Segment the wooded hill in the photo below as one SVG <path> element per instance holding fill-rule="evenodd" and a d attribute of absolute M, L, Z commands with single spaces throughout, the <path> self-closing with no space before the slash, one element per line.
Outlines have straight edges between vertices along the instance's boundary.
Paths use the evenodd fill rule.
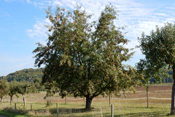
<path fill-rule="evenodd" d="M 43 70 L 45 69 L 41 68 L 39 69 L 35 69 L 29 68 L 31 69 L 25 69 L 18 71 L 17 71 L 13 73 L 8 74 L 7 76 L 1 76 L 0 79 L 5 78 L 8 82 L 13 81 L 19 81 L 17 82 L 26 81 L 35 81 L 33 82 L 37 81 L 41 81 L 43 74 Z"/>
<path fill-rule="evenodd" d="M 33 82 L 38 81 L 40 82 L 42 78 L 43 74 L 43 72 L 44 68 L 37 69 L 33 69 L 31 68 L 29 69 L 25 69 L 18 71 L 17 71 L 13 73 L 11 73 L 6 76 L 0 76 L 0 80 L 1 79 L 5 78 L 8 82 L 12 81 L 16 80 L 14 81 L 20 81 L 18 82 L 25 81 L 35 81 Z M 169 77 L 165 78 L 166 77 L 161 77 L 161 82 L 164 83 L 171 83 L 173 82 L 172 75 L 172 70 L 170 70 L 168 71 Z M 152 84 L 158 83 L 160 82 L 156 82 L 156 79 L 152 77 L 150 80 L 151 85 Z"/>

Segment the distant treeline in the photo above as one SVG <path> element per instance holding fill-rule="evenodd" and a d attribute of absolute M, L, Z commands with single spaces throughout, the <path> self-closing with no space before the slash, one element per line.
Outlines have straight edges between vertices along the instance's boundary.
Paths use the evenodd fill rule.
<path fill-rule="evenodd" d="M 42 68 L 38 69 L 34 69 L 30 68 L 31 69 L 25 69 L 18 71 L 17 71 L 13 73 L 11 73 L 6 76 L 1 76 L 0 79 L 4 79 L 3 78 L 7 80 L 8 82 L 15 81 L 21 82 L 23 81 L 36 82 L 40 82 L 42 78 L 43 74 L 43 70 L 45 69 Z"/>
<path fill-rule="evenodd" d="M 41 82 L 42 76 L 43 76 L 43 72 L 44 68 L 37 69 L 33 69 L 32 68 L 28 69 L 25 69 L 11 73 L 6 76 L 1 76 L 0 79 L 1 79 L 5 78 L 8 82 L 15 81 L 22 82 L 22 81 L 37 82 Z M 170 69 L 168 72 L 169 76 L 167 77 L 161 77 L 161 79 L 162 80 L 158 81 L 153 77 L 150 79 L 150 83 L 152 84 L 159 83 L 173 83 L 172 73 L 173 75 L 173 73 Z"/>
<path fill-rule="evenodd" d="M 173 83 L 173 77 L 172 79 L 173 71 L 171 70 L 167 70 L 168 72 L 167 71 L 168 75 L 169 76 L 165 77 L 159 76 L 161 77 L 160 81 L 153 77 L 150 79 L 150 83 L 152 84 L 161 83 Z"/>

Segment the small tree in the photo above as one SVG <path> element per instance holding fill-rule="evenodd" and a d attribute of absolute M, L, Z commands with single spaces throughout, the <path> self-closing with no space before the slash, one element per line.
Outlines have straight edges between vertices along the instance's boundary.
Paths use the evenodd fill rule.
<path fill-rule="evenodd" d="M 138 71 L 143 74 L 144 80 L 143 79 L 143 84 L 145 84 L 146 93 L 147 99 L 147 109 L 149 106 L 149 81 L 151 77 L 151 71 L 150 73 L 151 69 L 150 70 L 151 65 L 149 64 L 150 63 L 145 60 L 141 59 L 139 63 L 138 62 L 136 66 Z"/>
<path fill-rule="evenodd" d="M 37 90 L 34 85 L 33 85 L 29 82 L 20 82 L 17 88 L 18 93 L 22 95 L 23 97 L 23 101 L 25 107 L 26 103 L 25 94 L 37 92 Z"/>
<path fill-rule="evenodd" d="M 142 58 L 136 66 L 138 71 L 143 74 L 144 79 L 143 82 L 144 85 L 146 90 L 147 102 L 147 109 L 149 106 L 149 89 L 150 79 L 153 78 L 158 81 L 162 81 L 161 80 L 162 77 L 166 77 L 168 74 L 166 70 L 165 69 L 167 68 L 162 68 L 158 70 L 155 70 L 153 66 L 155 66 L 148 61 L 143 59 Z"/>
<path fill-rule="evenodd" d="M 11 81 L 9 84 L 9 90 L 8 94 L 10 97 L 10 105 L 11 105 L 13 100 L 13 96 L 16 95 L 17 97 L 18 91 L 18 86 L 19 86 L 18 82 L 14 81 Z"/>
<path fill-rule="evenodd" d="M 0 80 L 0 94 L 1 102 L 3 102 L 3 97 L 8 94 L 9 90 L 9 86 L 6 80 L 5 79 L 1 79 L 3 80 Z"/>
<path fill-rule="evenodd" d="M 166 23 L 164 27 L 161 28 L 157 27 L 156 31 L 153 31 L 149 34 L 151 35 L 144 35 L 144 33 L 143 33 L 141 38 L 139 38 L 140 42 L 140 47 L 142 52 L 145 56 L 147 61 L 152 64 L 152 70 L 153 68 L 156 72 L 157 71 L 161 68 L 168 65 L 169 67 L 173 69 L 173 80 L 174 80 L 172 89 L 172 93 L 171 110 L 171 114 L 174 114 L 175 110 L 174 100 L 175 86 L 175 47 L 175 24 Z"/>
<path fill-rule="evenodd" d="M 43 63 L 45 66 L 44 75 L 41 83 L 46 83 L 49 93 L 51 94 L 56 92 L 58 87 L 61 93 L 62 92 L 66 91 L 71 94 L 74 94 L 74 96 L 82 96 L 86 97 L 86 109 L 90 109 L 93 98 L 99 95 L 102 95 L 106 92 L 117 92 L 123 89 L 128 89 L 135 85 L 137 85 L 139 80 L 140 76 L 134 68 L 130 67 L 124 67 L 123 62 L 128 60 L 133 54 L 129 52 L 129 49 L 124 47 L 123 45 L 127 44 L 128 40 L 124 38 L 124 36 L 121 31 L 121 28 L 114 25 L 114 21 L 117 17 L 117 13 L 115 9 L 112 5 L 108 5 L 105 9 L 101 14 L 98 22 L 94 22 L 90 23 L 91 16 L 86 14 L 86 11 L 81 11 L 80 7 L 72 12 L 62 9 L 58 7 L 54 16 L 50 10 L 46 10 L 47 16 L 52 24 L 48 29 L 52 34 L 48 36 L 48 41 L 46 46 L 39 44 L 37 48 L 34 51 L 36 59 L 35 63 L 39 68 Z"/>

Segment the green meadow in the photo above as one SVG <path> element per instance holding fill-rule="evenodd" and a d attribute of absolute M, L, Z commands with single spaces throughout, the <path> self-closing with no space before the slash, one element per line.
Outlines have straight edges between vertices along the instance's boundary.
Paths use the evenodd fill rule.
<path fill-rule="evenodd" d="M 107 96 L 104 97 L 100 96 L 94 99 L 92 103 L 92 109 L 90 110 L 85 110 L 85 99 L 80 97 L 76 98 L 72 97 L 71 95 L 67 96 L 66 101 L 57 94 L 52 97 L 46 99 L 43 99 L 45 95 L 45 92 L 39 92 L 41 93 L 31 94 L 27 94 L 26 97 L 27 103 L 25 107 L 24 106 L 22 100 L 22 96 L 17 97 L 19 98 L 14 97 L 13 103 L 11 106 L 9 102 L 9 97 L 5 97 L 5 98 L 1 104 L 0 109 L 0 115 L 3 115 L 9 117 L 52 117 L 57 116 L 57 110 L 56 105 L 58 102 L 58 116 L 61 117 L 110 117 L 111 115 L 111 107 L 109 103 L 109 97 Z M 145 90 L 143 87 L 140 87 L 136 88 L 136 93 L 128 92 L 124 96 L 122 92 L 121 91 L 121 96 L 117 97 L 113 95 L 111 98 L 111 104 L 113 105 L 114 109 L 114 116 L 117 117 L 157 117 L 171 116 L 173 115 L 169 115 L 170 111 L 171 93 L 171 85 L 155 85 L 150 87 L 149 98 L 149 108 L 147 108 L 147 100 Z M 15 102 L 16 104 L 16 110 L 15 107 Z"/>

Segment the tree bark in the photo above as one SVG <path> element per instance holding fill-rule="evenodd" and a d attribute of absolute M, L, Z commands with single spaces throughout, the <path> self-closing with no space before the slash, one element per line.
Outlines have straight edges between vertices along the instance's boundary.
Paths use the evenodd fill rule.
<path fill-rule="evenodd" d="M 1 97 L 1 103 L 3 103 L 3 97 Z"/>
<path fill-rule="evenodd" d="M 67 94 L 65 97 L 65 104 L 67 104 Z"/>
<path fill-rule="evenodd" d="M 175 110 L 174 99 L 175 93 L 174 95 L 175 91 L 175 65 L 173 65 L 173 82 L 172 91 L 171 104 L 171 110 L 170 114 L 173 114 L 174 116 Z"/>
<path fill-rule="evenodd" d="M 146 92 L 147 98 L 147 108 L 149 108 L 149 92 L 147 88 Z"/>
<path fill-rule="evenodd" d="M 148 79 L 147 81 L 147 85 L 146 89 L 147 101 L 147 108 L 149 108 L 149 90 Z"/>
<path fill-rule="evenodd" d="M 109 92 L 109 107 L 111 103 L 111 96 Z"/>
<path fill-rule="evenodd" d="M 91 105 L 92 101 L 93 98 L 88 96 L 86 98 L 86 109 L 91 109 Z"/>
<path fill-rule="evenodd" d="M 24 107 L 26 104 L 25 96 L 23 94 L 23 99 Z"/>
<path fill-rule="evenodd" d="M 13 100 L 13 96 L 10 96 L 10 105 L 11 105 Z"/>

